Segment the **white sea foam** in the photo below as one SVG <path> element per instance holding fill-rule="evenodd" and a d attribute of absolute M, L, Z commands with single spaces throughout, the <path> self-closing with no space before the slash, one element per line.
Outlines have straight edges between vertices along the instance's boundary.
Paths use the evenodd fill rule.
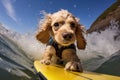
<path fill-rule="evenodd" d="M 40 59 L 43 52 L 44 52 L 45 46 L 45 45 L 36 40 L 36 39 L 34 34 L 26 34 L 22 36 L 20 36 L 22 37 L 14 41 L 16 41 L 17 42 L 21 49 L 23 49 L 27 54 L 29 56 L 34 59 Z"/>
<path fill-rule="evenodd" d="M 95 52 L 101 53 L 104 57 L 107 57 L 111 55 L 120 49 L 120 41 L 116 40 L 115 41 L 115 36 L 119 34 L 120 32 L 118 28 L 119 28 L 118 21 L 112 20 L 111 21 L 109 27 L 103 31 L 99 32 L 101 33 L 97 32 L 93 32 L 92 34 L 88 34 L 86 37 L 87 43 L 87 47 L 85 51 L 88 51 L 87 53 L 89 54 L 89 51 L 94 51 Z"/>
<path fill-rule="evenodd" d="M 116 39 L 115 41 L 115 36 L 120 34 L 118 22 L 119 21 L 111 20 L 109 27 L 103 31 L 99 32 L 101 33 L 97 32 L 94 32 L 85 36 L 86 37 L 87 45 L 86 49 L 84 51 L 78 50 L 78 55 L 82 61 L 83 62 L 83 66 L 84 66 L 86 70 L 95 70 L 97 68 L 103 63 L 107 60 L 108 60 L 110 56 L 119 50 L 120 50 L 120 41 Z"/>

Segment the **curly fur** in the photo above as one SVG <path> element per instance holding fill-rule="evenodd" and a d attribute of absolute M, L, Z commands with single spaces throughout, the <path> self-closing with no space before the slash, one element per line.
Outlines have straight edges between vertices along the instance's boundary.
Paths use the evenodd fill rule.
<path fill-rule="evenodd" d="M 86 45 L 86 42 L 84 37 L 82 33 L 84 32 L 83 30 L 83 26 L 79 23 L 79 19 L 75 17 L 70 13 L 66 10 L 61 10 L 57 12 L 52 14 L 47 14 L 42 24 L 41 26 L 40 24 L 40 29 L 39 29 L 37 34 L 36 35 L 37 40 L 38 40 L 43 43 L 45 44 L 48 43 L 48 42 L 51 36 L 59 45 L 59 47 L 66 46 L 68 46 L 75 43 L 73 42 L 76 42 L 77 46 L 78 49 L 85 49 Z M 67 49 L 62 52 L 62 56 L 63 60 L 66 60 L 67 62 L 67 64 L 65 66 L 65 70 L 81 71 L 81 72 L 83 71 L 82 68 L 80 61 L 80 60 L 76 54 L 76 51 L 73 49 Z M 54 47 L 49 45 L 46 49 L 42 59 L 41 62 L 41 63 L 45 64 L 49 64 L 51 63 L 51 59 L 53 55 L 54 57 L 56 53 L 57 54 L 55 49 Z"/>

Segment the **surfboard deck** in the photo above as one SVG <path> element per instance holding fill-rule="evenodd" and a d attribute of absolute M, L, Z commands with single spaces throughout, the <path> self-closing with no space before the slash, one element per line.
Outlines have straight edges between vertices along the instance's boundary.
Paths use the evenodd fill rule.
<path fill-rule="evenodd" d="M 37 72 L 38 72 L 42 79 L 40 80 L 120 80 L 120 76 L 114 76 L 110 75 L 102 74 L 91 72 L 85 71 L 81 73 L 82 72 L 79 72 L 67 71 L 63 69 L 65 68 L 59 65 L 53 64 L 47 65 L 41 64 L 39 60 L 35 60 L 37 61 L 34 61 L 34 66 Z"/>

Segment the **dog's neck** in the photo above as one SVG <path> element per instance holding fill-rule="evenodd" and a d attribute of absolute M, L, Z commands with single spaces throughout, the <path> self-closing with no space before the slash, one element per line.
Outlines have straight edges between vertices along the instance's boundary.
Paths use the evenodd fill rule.
<path fill-rule="evenodd" d="M 76 52 L 76 48 L 74 44 L 72 44 L 68 46 L 63 46 L 59 44 L 51 37 L 48 44 L 46 45 L 50 45 L 54 47 L 56 51 L 56 55 L 61 59 L 62 59 L 62 51 L 66 49 L 74 49 Z"/>
<path fill-rule="evenodd" d="M 51 37 L 49 42 L 54 42 L 58 46 L 59 49 L 63 47 L 67 47 L 67 46 L 64 46 L 58 43 L 53 37 Z M 69 46 L 69 45 L 68 45 Z"/>

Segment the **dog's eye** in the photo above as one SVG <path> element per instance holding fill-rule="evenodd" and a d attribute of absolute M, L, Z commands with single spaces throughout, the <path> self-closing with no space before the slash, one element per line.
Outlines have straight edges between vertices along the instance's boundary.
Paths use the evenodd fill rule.
<path fill-rule="evenodd" d="M 59 27 L 59 23 L 54 23 L 55 28 L 56 27 Z"/>
<path fill-rule="evenodd" d="M 71 22 L 70 25 L 73 29 L 75 27 L 75 23 L 73 22 Z"/>

